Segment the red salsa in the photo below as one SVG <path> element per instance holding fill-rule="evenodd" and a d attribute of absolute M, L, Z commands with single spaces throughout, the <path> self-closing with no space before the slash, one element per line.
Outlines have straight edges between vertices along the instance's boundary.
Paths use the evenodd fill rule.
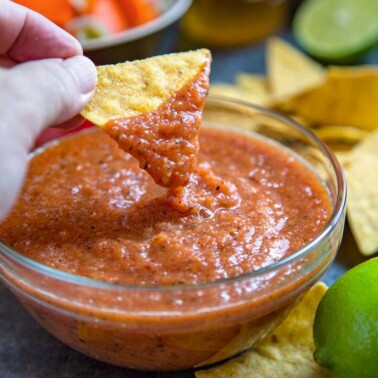
<path fill-rule="evenodd" d="M 205 62 L 197 78 L 178 91 L 165 103 L 155 111 L 132 117 L 122 118 L 110 121 L 105 125 L 105 129 L 118 143 L 122 149 L 138 159 L 140 167 L 148 172 L 157 184 L 167 187 L 177 187 L 187 185 L 190 175 L 195 171 L 199 147 L 198 138 L 198 130 L 201 123 L 203 105 L 207 95 L 209 84 L 209 62 Z"/>
<path fill-rule="evenodd" d="M 7 242 L 28 257 L 61 270 L 106 281 L 143 285 L 168 285 L 207 282 L 251 271 L 281 259 L 300 248 L 320 231 L 330 216 L 330 203 L 327 191 L 312 171 L 286 151 L 264 140 L 225 130 L 202 128 L 200 135 L 201 149 L 198 156 L 198 166 L 187 187 L 167 190 L 157 185 L 145 171 L 139 169 L 137 161 L 118 147 L 115 142 L 98 130 L 69 138 L 44 150 L 32 159 L 25 185 L 18 202 L 8 219 L 0 225 L 0 235 Z M 193 212 L 191 206 L 200 210 Z"/>

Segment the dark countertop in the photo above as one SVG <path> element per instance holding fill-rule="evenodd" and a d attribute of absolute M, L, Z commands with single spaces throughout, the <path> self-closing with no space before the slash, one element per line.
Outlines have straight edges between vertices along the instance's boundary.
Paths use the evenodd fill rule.
<path fill-rule="evenodd" d="M 56 378 L 97 377 L 159 378 L 171 378 L 176 377 L 185 378 L 194 377 L 193 371 L 166 373 L 153 373 L 129 370 L 115 367 L 99 362 L 69 348 L 43 330 L 26 312 L 16 299 L 4 286 L 0 284 L 0 378 L 7 378 L 24 377 L 31 378 L 39 378 L 52 377 Z M 235 74 L 240 71 L 264 73 L 265 61 L 265 54 L 264 43 L 253 46 L 213 53 L 212 81 L 232 81 Z M 349 268 L 363 261 L 363 257 L 359 254 L 349 230 L 346 230 L 340 252 L 335 262 L 323 279 L 327 284 L 331 284 L 344 272 Z M 377 61 L 374 52 L 368 57 L 368 62 Z M 285 38 L 290 38 L 289 34 L 284 34 Z"/>

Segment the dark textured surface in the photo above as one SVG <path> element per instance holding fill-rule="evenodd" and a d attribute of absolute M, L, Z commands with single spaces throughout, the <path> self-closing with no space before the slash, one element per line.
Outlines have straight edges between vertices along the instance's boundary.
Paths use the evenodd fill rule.
<path fill-rule="evenodd" d="M 150 373 L 117 368 L 110 366 L 87 357 L 67 347 L 44 331 L 26 312 L 13 296 L 0 283 L 0 378 L 13 378 L 17 377 L 38 378 L 52 377 L 56 378 L 97 377 L 158 378 L 170 378 L 177 377 L 184 378 L 195 377 L 192 371 L 169 373 Z M 212 69 L 212 81 L 231 81 L 237 71 L 253 72 L 264 72 L 265 60 L 264 43 L 250 47 L 230 50 L 215 53 Z M 323 279 L 327 284 L 331 284 L 338 277 L 349 268 L 363 260 L 359 254 L 348 230 L 345 235 L 341 249 L 337 258 L 330 270 Z M 369 61 L 375 61 L 376 51 L 369 56 Z"/>

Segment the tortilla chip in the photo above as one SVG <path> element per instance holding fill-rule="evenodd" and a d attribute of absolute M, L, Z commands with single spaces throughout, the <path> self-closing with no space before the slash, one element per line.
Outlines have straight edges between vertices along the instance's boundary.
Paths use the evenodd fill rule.
<path fill-rule="evenodd" d="M 310 90 L 295 97 L 283 104 L 284 108 L 292 111 L 308 119 L 312 122 L 325 125 L 347 125 L 368 130 L 372 130 L 378 127 L 378 67 L 329 67 L 326 81 L 320 86 Z"/>
<path fill-rule="evenodd" d="M 342 151 L 335 151 L 334 153 L 337 159 L 341 165 L 344 169 L 346 168 L 350 161 L 350 152 L 348 151 L 344 151 L 340 150 Z"/>
<path fill-rule="evenodd" d="M 237 85 L 224 83 L 219 83 L 210 85 L 210 94 L 216 96 L 227 97 L 236 100 L 249 102 L 256 105 L 267 106 L 267 100 L 265 96 L 258 90 L 254 91 Z"/>
<path fill-rule="evenodd" d="M 164 103 L 177 91 L 196 77 L 201 69 L 211 60 L 209 50 L 201 49 L 199 50 L 158 56 L 147 59 L 97 67 L 98 75 L 98 84 L 94 95 L 81 114 L 87 119 L 98 126 L 104 126 L 109 120 L 124 117 L 131 117 L 155 110 Z"/>
<path fill-rule="evenodd" d="M 217 83 L 215 84 L 211 84 L 209 94 L 211 95 L 225 97 L 231 98 L 233 99 L 245 101 L 245 94 L 243 90 L 237 86 L 233 84 L 221 83 Z"/>
<path fill-rule="evenodd" d="M 283 377 L 298 378 L 314 378 L 327 376 L 325 370 L 316 363 L 313 358 L 313 352 L 315 348 L 313 340 L 312 327 L 317 307 L 327 288 L 323 283 L 318 283 L 312 287 L 302 300 L 291 312 L 284 322 L 256 348 L 247 352 L 242 355 L 219 366 L 206 370 L 195 372 L 196 378 L 271 378 L 279 378 Z"/>
<path fill-rule="evenodd" d="M 369 132 L 355 127 L 349 126 L 322 126 L 313 130 L 317 136 L 321 139 L 326 142 L 342 142 L 344 143 L 355 144 L 361 141 L 370 134 Z"/>
<path fill-rule="evenodd" d="M 267 48 L 267 59 L 268 81 L 273 95 L 278 101 L 302 93 L 311 88 L 317 87 L 323 83 L 326 76 L 323 67 L 283 40 L 278 38 L 272 38 L 268 41 Z"/>
<path fill-rule="evenodd" d="M 301 125 L 307 128 L 312 129 L 314 125 L 307 119 L 301 116 L 296 114 L 288 113 L 287 116 L 291 118 L 295 121 L 299 123 Z"/>
<path fill-rule="evenodd" d="M 371 255 L 378 252 L 378 176 L 377 172 L 378 162 L 378 130 L 369 135 L 366 139 L 357 145 L 350 153 L 345 168 L 348 187 L 347 213 L 349 224 L 358 246 L 362 254 L 367 255 Z"/>
<path fill-rule="evenodd" d="M 239 73 L 236 77 L 236 83 L 239 88 L 248 93 L 249 98 L 255 98 L 254 103 L 261 105 L 268 106 L 272 101 L 270 92 L 269 91 L 268 84 L 265 76 L 261 75 L 245 73 Z"/>

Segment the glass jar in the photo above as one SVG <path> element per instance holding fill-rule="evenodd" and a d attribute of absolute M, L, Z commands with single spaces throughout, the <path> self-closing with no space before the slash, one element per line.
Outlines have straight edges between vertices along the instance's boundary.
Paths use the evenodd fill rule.
<path fill-rule="evenodd" d="M 284 26 L 287 18 L 288 8 L 287 0 L 194 0 L 192 5 L 189 10 L 182 19 L 181 25 L 184 35 L 190 40 L 200 45 L 208 47 L 230 47 L 252 43 L 256 42 L 271 34 Z"/>

